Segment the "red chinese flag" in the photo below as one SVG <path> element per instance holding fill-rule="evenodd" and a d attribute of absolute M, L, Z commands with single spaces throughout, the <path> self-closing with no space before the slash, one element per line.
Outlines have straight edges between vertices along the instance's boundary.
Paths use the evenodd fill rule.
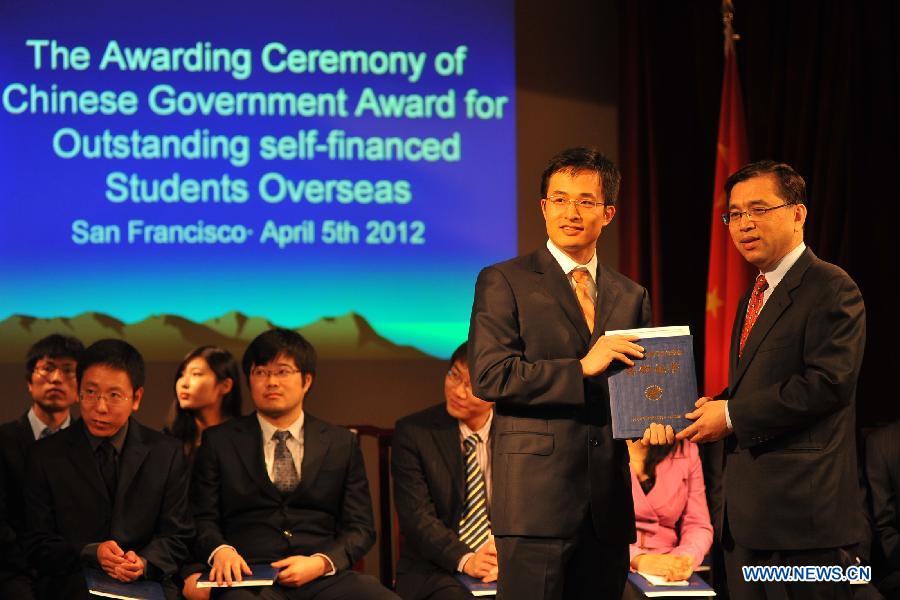
<path fill-rule="evenodd" d="M 720 112 L 716 159 L 715 184 L 713 198 L 706 311 L 705 354 L 705 372 L 704 393 L 711 396 L 719 393 L 727 387 L 730 343 L 732 325 L 739 302 L 754 277 L 752 269 L 741 256 L 734 246 L 727 227 L 723 224 L 721 216 L 727 210 L 724 187 L 727 177 L 748 162 L 748 152 L 741 90 L 734 47 L 730 43 L 726 53 Z"/>

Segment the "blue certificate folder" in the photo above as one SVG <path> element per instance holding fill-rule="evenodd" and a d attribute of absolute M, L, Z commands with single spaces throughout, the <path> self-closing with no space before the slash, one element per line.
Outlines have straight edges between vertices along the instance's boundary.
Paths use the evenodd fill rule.
<path fill-rule="evenodd" d="M 472 577 L 464 573 L 456 573 L 455 577 L 462 585 L 466 587 L 473 596 L 477 597 L 496 596 L 497 590 L 497 582 L 486 583 L 478 579 Z"/>
<path fill-rule="evenodd" d="M 650 423 L 670 424 L 677 432 L 692 423 L 683 416 L 693 410 L 698 396 L 693 351 L 693 338 L 690 334 L 667 337 L 650 337 L 636 342 L 645 349 L 644 359 L 634 359 L 635 367 L 628 367 L 619 361 L 614 361 L 611 374 L 608 378 L 613 435 L 615 439 L 640 438 Z"/>
<path fill-rule="evenodd" d="M 104 572 L 98 569 L 86 568 L 84 574 L 89 593 L 93 596 L 130 600 L 166 600 L 161 584 L 155 581 L 140 580 L 130 583 L 124 583 L 110 577 Z"/>

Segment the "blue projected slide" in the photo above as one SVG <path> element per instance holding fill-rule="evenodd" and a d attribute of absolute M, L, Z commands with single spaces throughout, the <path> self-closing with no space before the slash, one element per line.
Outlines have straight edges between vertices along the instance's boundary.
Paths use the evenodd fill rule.
<path fill-rule="evenodd" d="M 83 336 L 114 334 L 162 348 L 175 326 L 184 343 L 244 339 L 270 323 L 322 333 L 332 324 L 358 342 L 366 336 L 403 354 L 447 356 L 466 335 L 474 282 L 479 268 L 516 253 L 513 2 L 300 1 L 135 2 L 104 0 L 76 4 L 33 0 L 3 3 L 0 18 L 0 340 L 25 338 L 44 327 L 69 327 Z M 332 349 L 335 356 L 354 356 L 354 349 Z M 393 355 L 372 350 L 359 356 Z"/>

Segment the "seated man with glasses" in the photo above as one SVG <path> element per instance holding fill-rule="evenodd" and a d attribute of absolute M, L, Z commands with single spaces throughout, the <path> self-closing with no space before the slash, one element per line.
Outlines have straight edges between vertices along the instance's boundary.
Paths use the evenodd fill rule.
<path fill-rule="evenodd" d="M 449 370 L 444 379 L 444 402 L 401 419 L 396 425 L 392 454 L 392 468 L 395 501 L 404 541 L 398 566 L 397 591 L 404 600 L 447 600 L 471 598 L 470 593 L 453 575 L 462 572 L 487 582 L 496 581 L 498 573 L 497 553 L 490 526 L 491 491 L 491 445 L 493 418 L 493 404 L 475 397 L 472 392 L 467 361 L 467 344 L 463 343 L 451 356 Z"/>
<path fill-rule="evenodd" d="M 77 399 L 75 373 L 77 360 L 84 347 L 78 339 L 54 333 L 38 341 L 29 349 L 26 359 L 26 381 L 32 407 L 21 418 L 0 426 L 0 504 L 3 508 L 0 514 L 0 539 L 3 543 L 0 555 L 0 598 L 14 598 L 26 600 L 34 597 L 32 573 L 26 567 L 21 546 L 21 540 L 24 527 L 24 508 L 22 491 L 27 453 L 37 440 L 45 438 L 69 426 L 71 420 L 70 409 Z"/>
<path fill-rule="evenodd" d="M 28 562 L 38 573 L 38 598 L 88 598 L 82 567 L 95 567 L 121 583 L 147 579 L 161 582 L 168 598 L 177 598 L 178 591 L 171 581 L 180 563 L 188 559 L 187 544 L 194 532 L 187 503 L 187 470 L 180 442 L 140 424 L 132 415 L 139 409 L 144 389 L 144 363 L 139 351 L 122 340 L 108 339 L 95 342 L 80 355 L 77 366 L 81 419 L 64 431 L 36 445 L 29 455 L 25 491 L 27 526 L 24 543 Z"/>
<path fill-rule="evenodd" d="M 258 335 L 248 347 L 241 361 L 256 412 L 205 430 L 194 464 L 190 499 L 197 526 L 197 559 L 211 565 L 210 579 L 229 585 L 251 574 L 251 564 L 268 564 L 279 570 L 275 586 L 217 589 L 215 598 L 317 599 L 350 598 L 362 600 L 398 598 L 372 578 L 349 569 L 371 548 L 376 538 L 367 478 L 357 438 L 350 430 L 323 422 L 304 411 L 304 402 L 315 377 L 316 353 L 311 344 L 295 331 L 274 329 Z M 190 597 L 201 597 L 205 589 L 194 589 L 200 574 L 189 577 L 185 590 Z"/>

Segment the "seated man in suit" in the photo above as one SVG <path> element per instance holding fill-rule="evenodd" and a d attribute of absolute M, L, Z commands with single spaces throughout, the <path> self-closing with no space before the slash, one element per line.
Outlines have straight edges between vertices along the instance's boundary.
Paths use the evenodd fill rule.
<path fill-rule="evenodd" d="M 866 472 L 871 496 L 874 536 L 872 544 L 874 569 L 873 577 L 880 591 L 890 600 L 900 600 L 900 420 L 873 432 L 866 438 Z"/>
<path fill-rule="evenodd" d="M 125 583 L 145 578 L 161 582 L 169 598 L 177 598 L 177 588 L 169 581 L 181 562 L 187 559 L 187 544 L 194 532 L 187 502 L 188 477 L 183 453 L 179 441 L 146 427 L 131 416 L 140 408 L 144 382 L 144 364 L 140 352 L 122 340 L 108 339 L 95 342 L 80 355 L 77 367 L 81 419 L 64 431 L 34 446 L 29 454 L 25 489 L 27 524 L 25 547 L 29 564 L 39 572 L 39 597 L 72 599 L 87 596 L 81 567 L 88 566 L 102 569 L 109 576 Z"/>
<path fill-rule="evenodd" d="M 211 579 L 229 584 L 251 574 L 250 564 L 267 563 L 280 569 L 276 586 L 218 590 L 216 598 L 328 599 L 347 598 L 362 600 L 398 598 L 372 578 L 349 569 L 373 545 L 375 538 L 371 501 L 362 456 L 356 436 L 345 428 L 330 425 L 304 412 L 303 404 L 315 376 L 316 356 L 314 348 L 297 332 L 275 328 L 253 339 L 241 360 L 256 412 L 206 430 L 194 464 L 191 500 L 198 531 L 197 558 L 211 565 Z M 188 585 L 196 584 L 199 574 L 189 578 Z"/>
<path fill-rule="evenodd" d="M 451 356 L 450 367 L 444 379 L 444 402 L 404 418 L 397 422 L 393 443 L 392 464 L 395 502 L 404 539 L 397 574 L 397 591 L 404 600 L 449 600 L 471 598 L 471 594 L 453 576 L 460 571 L 484 581 L 496 581 L 498 570 L 496 547 L 490 534 L 491 464 L 491 441 L 493 404 L 473 396 L 467 361 L 467 344 L 463 343 Z"/>
<path fill-rule="evenodd" d="M 0 516 L 0 539 L 2 546 L 0 553 L 0 598 L 14 598 L 26 600 L 34 597 L 33 579 L 25 564 L 21 544 L 24 525 L 24 508 L 22 491 L 27 453 L 36 440 L 45 438 L 70 425 L 70 408 L 77 400 L 76 373 L 77 357 L 85 347 L 77 338 L 54 334 L 37 341 L 29 350 L 26 357 L 26 383 L 32 402 L 28 412 L 18 419 L 0 426 Z"/>

